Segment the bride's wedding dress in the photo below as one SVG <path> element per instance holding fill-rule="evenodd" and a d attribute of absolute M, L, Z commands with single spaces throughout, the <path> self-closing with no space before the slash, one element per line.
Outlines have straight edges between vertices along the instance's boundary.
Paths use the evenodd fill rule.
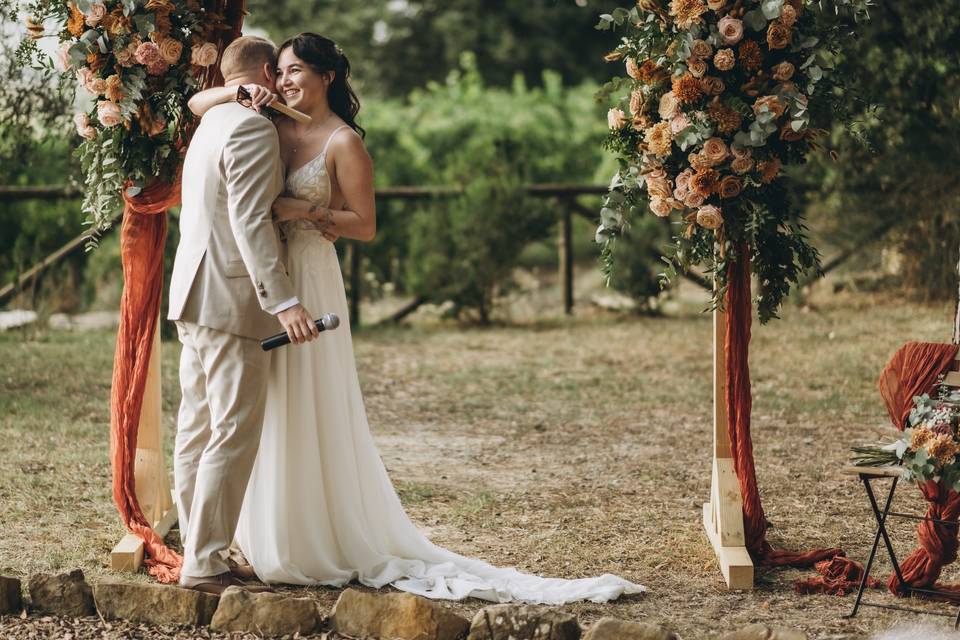
<path fill-rule="evenodd" d="M 336 313 L 344 320 L 338 329 L 321 333 L 313 342 L 276 350 L 272 360 L 262 440 L 245 499 L 236 536 L 237 544 L 261 580 L 271 583 L 343 585 L 353 580 L 378 588 L 386 585 L 431 598 L 456 599 L 474 597 L 497 602 L 518 601 L 554 604 L 583 600 L 601 603 L 645 588 L 610 574 L 592 578 L 567 580 L 538 577 L 457 555 L 432 544 L 408 518 L 387 474 L 370 433 L 355 366 L 344 286 L 334 246 L 306 220 L 283 223 L 288 247 L 288 271 L 301 301 L 313 314 Z M 287 175 L 287 194 L 327 207 L 331 197 L 325 149 L 319 156 Z"/>

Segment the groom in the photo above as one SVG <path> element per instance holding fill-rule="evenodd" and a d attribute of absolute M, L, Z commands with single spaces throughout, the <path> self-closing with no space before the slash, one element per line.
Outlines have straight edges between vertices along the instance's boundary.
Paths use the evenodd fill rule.
<path fill-rule="evenodd" d="M 182 393 L 174 455 L 175 491 L 184 550 L 180 585 L 217 595 L 231 585 L 242 586 L 221 557 L 233 540 L 245 492 L 259 446 L 270 356 L 260 348 L 258 340 L 275 333 L 281 324 L 295 344 L 313 339 L 318 333 L 310 314 L 297 300 L 281 259 L 279 240 L 271 218 L 271 206 L 284 185 L 275 125 L 255 111 L 233 102 L 211 108 L 200 122 L 184 159 L 180 235 L 170 288 L 169 320 L 175 320 L 182 347 L 180 370 Z M 258 37 L 239 37 L 224 50 L 220 67 L 227 87 L 250 83 L 273 86 L 277 51 L 273 43 Z"/>

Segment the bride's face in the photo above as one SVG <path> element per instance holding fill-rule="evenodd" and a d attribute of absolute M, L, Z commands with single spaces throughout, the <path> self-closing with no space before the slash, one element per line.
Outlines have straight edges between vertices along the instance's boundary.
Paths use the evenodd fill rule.
<path fill-rule="evenodd" d="M 279 55 L 276 86 L 277 91 L 284 99 L 288 106 L 302 110 L 308 110 L 320 101 L 326 99 L 327 90 L 332 79 L 332 72 L 320 74 L 316 72 L 308 65 L 294 54 L 292 47 L 287 47 Z"/>

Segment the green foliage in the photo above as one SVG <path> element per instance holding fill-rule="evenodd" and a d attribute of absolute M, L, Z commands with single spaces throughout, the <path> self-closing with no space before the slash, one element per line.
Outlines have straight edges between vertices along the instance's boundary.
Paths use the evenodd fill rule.
<path fill-rule="evenodd" d="M 591 29 L 596 13 L 613 9 L 616 0 L 592 0 L 583 7 L 569 0 L 533 0 L 522 2 L 503 0 L 374 0 L 360 3 L 353 0 L 250 0 L 249 25 L 266 29 L 278 42 L 307 29 L 330 36 L 341 45 L 352 62 L 354 79 L 363 97 L 404 96 L 432 81 L 442 82 L 449 72 L 458 68 L 461 52 L 474 51 L 484 80 L 493 86 L 509 86 L 518 72 L 531 84 L 539 83 L 544 69 L 556 70 L 569 86 L 611 75 L 601 60 L 610 45 L 605 35 Z"/>
<path fill-rule="evenodd" d="M 820 213 L 819 222 L 824 234 L 836 238 L 841 245 L 855 246 L 876 228 L 895 225 L 888 243 L 903 255 L 903 283 L 928 298 L 954 298 L 957 288 L 957 251 L 960 246 L 960 181 L 956 176 L 960 160 L 960 54 L 960 0 L 945 0 L 940 2 L 901 4 L 886 1 L 871 9 L 871 19 L 858 28 L 859 37 L 846 42 L 838 61 L 838 70 L 846 77 L 857 77 L 866 100 L 856 104 L 855 127 L 833 129 L 829 142 L 836 159 L 823 158 L 804 175 L 807 188 L 816 191 L 812 209 Z M 859 144 L 865 138 L 870 146 Z"/>
<path fill-rule="evenodd" d="M 670 230 L 665 220 L 651 216 L 644 216 L 636 219 L 629 229 L 615 241 L 617 245 L 612 253 L 612 266 L 610 278 L 610 286 L 628 295 L 636 301 L 640 311 L 650 311 L 654 299 L 661 293 L 663 281 L 661 277 L 664 265 L 659 258 L 663 253 L 670 241 Z"/>
<path fill-rule="evenodd" d="M 405 100 L 368 101 L 360 115 L 368 133 L 367 142 L 376 164 L 377 185 L 451 185 L 464 187 L 464 195 L 422 203 L 378 203 L 378 238 L 365 253 L 372 256 L 372 269 L 381 279 L 401 279 L 402 289 L 438 303 L 449 301 L 456 316 L 469 311 L 482 321 L 488 321 L 494 296 L 508 285 L 521 250 L 529 243 L 547 236 L 556 223 L 556 208 L 523 192 L 521 184 L 536 182 L 592 182 L 605 159 L 596 146 L 604 135 L 602 112 L 591 96 L 596 87 L 564 88 L 558 75 L 545 72 L 541 87 L 530 88 L 520 76 L 509 90 L 485 86 L 473 55 L 463 55 L 462 70 L 452 73 L 445 83 L 431 83 Z"/>

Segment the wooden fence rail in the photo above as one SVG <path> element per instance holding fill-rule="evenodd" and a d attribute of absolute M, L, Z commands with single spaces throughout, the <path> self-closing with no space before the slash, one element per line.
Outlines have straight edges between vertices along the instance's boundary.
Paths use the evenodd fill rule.
<path fill-rule="evenodd" d="M 601 195 L 607 192 L 607 187 L 603 185 L 547 183 L 524 185 L 528 195 L 554 200 L 559 208 L 558 257 L 563 306 L 565 314 L 572 314 L 574 305 L 574 287 L 573 283 L 574 265 L 572 222 L 574 212 L 593 221 L 597 218 L 595 211 L 577 201 L 578 197 L 586 195 Z M 47 269 L 83 246 L 87 235 L 80 234 L 20 275 L 16 281 L 0 288 L 0 306 L 5 304 L 42 274 Z M 0 186 L 0 201 L 76 199 L 82 196 L 82 191 L 74 186 Z M 376 189 L 377 201 L 430 199 L 455 197 L 463 193 L 463 188 L 450 186 L 395 186 Z M 362 243 L 350 241 L 346 247 L 346 260 L 350 285 L 350 306 L 351 322 L 358 327 L 360 319 L 360 301 L 362 290 Z M 419 298 L 404 307 L 387 320 L 398 321 L 407 316 L 428 300 Z"/>

